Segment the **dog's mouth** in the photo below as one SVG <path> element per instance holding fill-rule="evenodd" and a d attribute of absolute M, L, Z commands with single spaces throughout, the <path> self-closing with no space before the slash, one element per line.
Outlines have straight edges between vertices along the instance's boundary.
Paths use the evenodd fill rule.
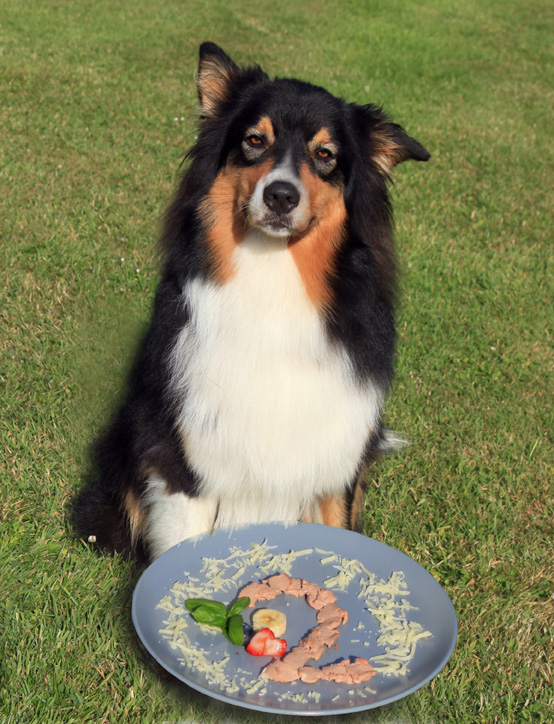
<path fill-rule="evenodd" d="M 294 224 L 292 220 L 287 218 L 263 218 L 254 222 L 250 221 L 251 228 L 256 229 L 271 237 L 281 238 L 285 237 L 289 239 L 291 244 L 300 240 L 312 227 L 317 222 L 314 216 L 309 221 L 301 226 Z"/>
<path fill-rule="evenodd" d="M 270 236 L 282 237 L 295 235 L 299 233 L 299 231 L 293 221 L 290 217 L 271 214 L 268 213 L 258 220 L 254 221 L 253 228 L 256 228 Z"/>

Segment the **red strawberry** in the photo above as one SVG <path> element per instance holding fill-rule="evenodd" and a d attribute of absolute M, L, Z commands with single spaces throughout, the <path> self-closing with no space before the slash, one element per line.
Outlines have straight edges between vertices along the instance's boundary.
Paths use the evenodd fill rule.
<path fill-rule="evenodd" d="M 268 628 L 263 628 L 254 635 L 246 647 L 246 650 L 249 654 L 257 656 L 265 656 L 280 657 L 284 655 L 288 643 L 283 639 L 276 639 L 272 630 Z"/>
<path fill-rule="evenodd" d="M 287 646 L 286 640 L 282 639 L 272 639 L 268 638 L 266 641 L 264 651 L 264 655 L 274 657 L 281 657 L 285 654 Z"/>
<path fill-rule="evenodd" d="M 251 655 L 260 656 L 264 655 L 265 646 L 268 639 L 275 639 L 274 633 L 268 628 L 264 628 L 254 634 L 246 647 L 246 651 Z"/>

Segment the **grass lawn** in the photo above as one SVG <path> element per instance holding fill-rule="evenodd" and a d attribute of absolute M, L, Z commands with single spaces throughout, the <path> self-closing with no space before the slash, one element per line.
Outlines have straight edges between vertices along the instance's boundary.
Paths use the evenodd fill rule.
<path fill-rule="evenodd" d="M 98 557 L 69 533 L 67 504 L 87 473 L 89 446 L 121 394 L 134 347 L 146 323 L 157 278 L 156 242 L 160 217 L 170 197 L 184 152 L 194 137 L 196 47 L 207 38 L 219 43 L 240 63 L 256 61 L 272 74 L 293 75 L 318 83 L 351 100 L 381 104 L 434 154 L 429 164 L 404 164 L 397 171 L 394 195 L 402 274 L 397 377 L 387 410 L 387 424 L 413 440 L 408 451 L 377 463 L 365 500 L 364 532 L 411 555 L 434 575 L 449 593 L 460 619 L 459 643 L 447 667 L 432 683 L 393 706 L 344 718 L 349 722 L 397 722 L 403 724 L 549 722 L 554 708 L 554 491 L 554 273 L 552 191 L 554 160 L 554 9 L 551 0 L 372 1 L 163 0 L 0 0 L 0 387 L 2 398 L 0 425 L 0 722 L 239 722 L 288 721 L 218 704 L 171 680 L 139 646 L 130 621 L 130 598 L 138 573 L 128 561 Z"/>

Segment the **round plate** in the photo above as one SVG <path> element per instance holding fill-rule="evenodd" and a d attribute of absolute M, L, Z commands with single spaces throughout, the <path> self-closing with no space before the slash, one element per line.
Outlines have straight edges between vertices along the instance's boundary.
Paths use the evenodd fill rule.
<path fill-rule="evenodd" d="M 231 704 L 266 712 L 301 715 L 350 713 L 389 704 L 419 689 L 439 673 L 451 656 L 457 638 L 457 619 L 450 599 L 434 578 L 410 557 L 380 542 L 346 530 L 308 523 L 291 524 L 269 523 L 228 530 L 223 529 L 180 543 L 155 560 L 141 576 L 133 594 L 132 619 L 138 634 L 148 651 L 163 667 L 183 682 L 207 695 Z M 240 684 L 234 694 L 228 687 L 210 683 L 197 667 L 184 664 L 182 654 L 160 632 L 166 625 L 169 613 L 157 605 L 169 594 L 175 583 L 194 579 L 206 583 L 203 558 L 223 559 L 238 548 L 244 550 L 263 542 L 272 547 L 271 554 L 305 551 L 292 564 L 290 575 L 322 585 L 337 574 L 341 559 L 356 559 L 379 580 L 387 581 L 394 572 L 402 571 L 407 587 L 397 596 L 410 604 L 402 612 L 409 625 L 420 626 L 432 635 L 418 640 L 406 674 L 395 675 L 379 673 L 367 682 L 355 685 L 330 682 L 280 684 L 269 681 L 262 686 L 253 684 L 270 658 L 250 656 L 243 647 L 235 647 L 220 633 L 205 632 L 188 616 L 186 632 L 193 646 L 207 653 L 213 663 L 229 657 L 224 669 L 227 684 L 233 679 Z M 377 642 L 381 633 L 378 621 L 368 608 L 367 595 L 360 595 L 366 575 L 358 574 L 342 591 L 330 585 L 337 598 L 337 604 L 349 612 L 349 622 L 341 626 L 338 646 L 327 650 L 315 665 L 320 667 L 343 658 L 364 657 L 378 668 L 383 662 L 371 658 L 384 654 L 385 648 Z M 316 624 L 315 613 L 303 600 L 281 595 L 268 605 L 286 612 L 288 651 Z M 243 586 L 252 581 L 259 581 L 280 571 L 261 571 L 259 563 L 247 565 L 241 572 L 238 565 L 232 586 L 211 597 L 229 604 Z M 246 622 L 252 609 L 246 609 L 243 615 Z M 335 561 L 329 553 L 337 554 Z"/>

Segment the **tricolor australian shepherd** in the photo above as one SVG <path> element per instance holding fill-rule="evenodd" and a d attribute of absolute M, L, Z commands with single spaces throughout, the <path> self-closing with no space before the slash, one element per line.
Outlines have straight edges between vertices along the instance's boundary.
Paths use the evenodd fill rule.
<path fill-rule="evenodd" d="M 317 86 L 291 79 L 271 79 L 258 67 L 240 68 L 215 44 L 202 44 L 197 81 L 202 117 L 197 141 L 188 154 L 189 164 L 166 218 L 164 238 L 166 257 L 162 280 L 156 293 L 151 324 L 131 379 L 127 398 L 98 449 L 98 480 L 84 489 L 76 503 L 74 517 L 79 534 L 107 549 L 156 556 L 186 538 L 216 528 L 263 521 L 307 521 L 352 528 L 362 502 L 361 481 L 369 461 L 392 442 L 381 424 L 381 410 L 392 377 L 394 344 L 394 258 L 388 185 L 394 166 L 407 159 L 426 161 L 430 154 L 375 106 L 347 103 Z"/>

